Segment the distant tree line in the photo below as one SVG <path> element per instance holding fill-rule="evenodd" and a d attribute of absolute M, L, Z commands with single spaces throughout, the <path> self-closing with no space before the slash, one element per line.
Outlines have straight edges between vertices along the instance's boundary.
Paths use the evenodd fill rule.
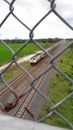
<path fill-rule="evenodd" d="M 58 42 L 63 39 L 59 38 L 49 38 L 47 39 L 37 39 L 35 40 L 39 42 L 46 43 L 46 42 L 49 43 L 53 43 Z"/>
<path fill-rule="evenodd" d="M 43 39 L 34 39 L 35 41 L 45 43 L 55 43 L 61 41 L 59 40 L 64 40 L 60 38 L 45 38 Z M 5 39 L 4 41 L 7 43 L 13 43 L 11 44 L 20 43 L 26 43 L 24 42 L 28 40 L 26 39 Z M 65 39 L 70 41 L 71 40 L 73 40 L 73 39 Z M 31 40 L 31 42 L 32 42 L 32 41 Z"/>

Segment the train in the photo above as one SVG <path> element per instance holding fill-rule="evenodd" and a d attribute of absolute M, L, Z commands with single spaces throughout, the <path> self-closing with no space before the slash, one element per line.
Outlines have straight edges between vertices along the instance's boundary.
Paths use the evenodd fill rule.
<path fill-rule="evenodd" d="M 44 58 L 43 52 L 40 52 L 36 53 L 32 58 L 31 57 L 29 61 L 31 65 L 35 65 L 36 64 L 41 60 Z"/>
<path fill-rule="evenodd" d="M 40 52 L 37 52 L 34 56 L 29 59 L 29 61 L 31 65 L 35 65 L 40 61 L 46 56 L 46 53 L 42 51 L 38 51 Z M 52 52 L 50 51 L 52 51 L 60 44 L 55 44 L 54 46 L 49 48 L 50 49 L 45 50 L 50 53 Z"/>

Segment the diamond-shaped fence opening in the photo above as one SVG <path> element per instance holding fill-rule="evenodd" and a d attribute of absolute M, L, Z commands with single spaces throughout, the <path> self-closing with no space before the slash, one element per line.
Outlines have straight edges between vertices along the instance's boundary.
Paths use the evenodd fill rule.
<path fill-rule="evenodd" d="M 48 2 L 50 5 L 50 7 L 47 13 L 31 28 L 27 25 L 18 17 L 14 11 L 15 9 L 15 4 L 17 0 L 7 1 L 9 0 L 4 0 L 4 4 L 6 4 L 9 9 L 9 10 L 4 17 L 3 16 L 0 25 L 0 27 L 3 28 L 3 25 L 6 23 L 10 16 L 11 16 L 21 24 L 24 28 L 25 29 L 29 31 L 28 39 L 26 38 L 28 40 L 23 41 L 23 44 L 19 46 L 17 50 L 13 50 L 5 40 L 0 40 L 0 42 L 9 53 L 10 57 L 9 62 L 5 68 L 0 70 L 0 86 L 1 84 L 0 91 L 0 108 L 3 112 L 4 111 L 13 116 L 18 117 L 24 118 L 26 114 L 24 113 L 26 112 L 34 119 L 33 113 L 36 113 L 35 111 L 32 113 L 29 109 L 29 105 L 30 106 L 30 109 L 35 109 L 31 107 L 35 105 L 30 105 L 33 103 L 29 103 L 33 100 L 33 96 L 36 104 L 40 104 L 38 106 L 41 104 L 40 101 L 44 102 L 45 100 L 49 105 L 49 109 L 48 113 L 38 120 L 40 122 L 46 120 L 44 119 L 52 118 L 53 115 L 55 115 L 65 122 L 72 130 L 73 128 L 73 124 L 66 119 L 67 117 L 66 118 L 57 110 L 62 107 L 61 106 L 69 100 L 73 95 L 73 91 L 70 91 L 67 95 L 56 102 L 54 102 L 50 96 L 46 96 L 45 91 L 45 89 L 49 81 L 50 77 L 49 75 L 52 75 L 53 72 L 56 71 L 56 78 L 58 78 L 60 74 L 63 78 L 64 76 L 63 83 L 64 81 L 64 80 L 68 80 L 68 83 L 70 83 L 72 88 L 73 83 L 73 79 L 58 66 L 57 65 L 57 61 L 60 56 L 70 48 L 70 50 L 73 43 L 73 41 L 64 47 L 62 43 L 65 41 L 60 41 L 60 43 L 55 45 L 50 48 L 52 49 L 45 49 L 38 41 L 34 39 L 34 33 L 36 29 L 48 16 L 52 13 L 58 17 L 69 29 L 73 30 L 73 28 L 56 10 L 56 1 L 54 0 L 48 0 Z M 35 46 L 35 48 L 36 56 L 33 56 L 35 62 L 35 57 L 40 55 L 41 55 L 41 66 L 39 61 L 35 66 L 31 67 L 28 62 L 24 62 L 24 64 L 18 62 L 19 57 L 19 53 L 22 57 L 22 50 L 24 53 L 24 57 L 26 49 L 28 53 L 29 54 L 28 50 L 27 50 L 27 46 L 31 45 L 33 49 L 33 46 Z M 7 79 L 4 77 L 11 71 L 13 78 Z M 17 71 L 13 74 L 12 72 L 12 68 Z M 36 98 L 36 97 L 40 99 L 37 103 Z M 61 64 L 65 61 L 60 60 Z M 53 83 L 54 87 L 56 87 L 55 83 Z M 27 102 L 23 102 L 26 100 L 27 98 Z M 73 67 L 73 65 L 70 66 L 72 67 L 71 70 Z M 38 110 L 37 111 L 40 109 L 38 108 L 37 107 Z M 39 54 L 38 52 L 39 50 Z M 42 56 L 43 54 L 43 58 Z M 23 103 L 23 107 L 22 105 Z"/>

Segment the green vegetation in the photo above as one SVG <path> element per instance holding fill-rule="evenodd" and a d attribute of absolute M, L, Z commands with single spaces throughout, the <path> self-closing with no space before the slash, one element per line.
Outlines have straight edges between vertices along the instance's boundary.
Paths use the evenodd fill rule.
<path fill-rule="evenodd" d="M 57 72 L 55 70 L 53 77 L 52 75 L 52 79 L 50 81 L 48 89 L 47 96 L 49 96 L 53 103 L 55 104 L 62 100 L 64 98 L 70 93 L 73 86 L 69 81 L 68 81 L 61 75 Z M 73 79 L 73 47 L 69 48 L 66 52 L 63 53 L 58 62 L 59 62 L 58 67 L 61 70 L 71 78 Z M 72 115 L 73 111 L 73 98 L 72 96 L 69 100 L 64 103 L 58 108 L 57 109 L 58 113 L 59 112 L 73 124 L 73 113 Z M 69 128 L 67 124 L 64 124 L 66 123 L 54 114 L 50 117 L 50 118 L 44 121 L 44 123 L 57 126 L 65 128 Z M 46 101 L 43 105 L 42 110 L 39 116 L 39 118 L 43 117 L 43 116 L 48 114 L 50 110 L 50 106 Z"/>
<path fill-rule="evenodd" d="M 11 79 L 11 78 L 21 71 L 22 70 L 15 65 L 11 66 L 4 74 L 4 79 L 7 80 Z M 20 64 L 24 67 L 27 67 L 29 63 L 27 62 Z"/>
<path fill-rule="evenodd" d="M 5 64 L 10 61 L 12 57 L 12 53 L 2 44 L 0 44 L 0 65 L 1 67 L 4 63 Z M 34 53 L 40 49 L 33 43 L 30 43 L 24 47 L 18 54 L 17 56 L 18 58 L 21 57 Z M 14 50 L 15 53 L 22 45 L 23 47 L 23 44 L 21 43 L 13 43 L 15 44 L 8 43 L 10 44 L 6 44 Z M 40 45 L 46 49 L 47 48 L 51 46 L 51 44 L 45 43 L 47 44 L 43 43 L 40 43 Z"/>

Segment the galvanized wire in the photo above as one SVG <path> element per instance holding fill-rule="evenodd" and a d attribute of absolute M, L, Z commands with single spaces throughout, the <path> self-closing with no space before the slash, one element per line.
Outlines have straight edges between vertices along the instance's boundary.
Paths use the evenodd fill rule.
<path fill-rule="evenodd" d="M 67 26 L 72 30 L 73 30 L 73 27 L 59 14 L 56 10 L 56 0 L 48 0 L 48 1 L 50 4 L 50 8 L 48 12 L 34 25 L 32 29 L 31 29 L 17 16 L 14 12 L 14 8 L 15 10 L 14 5 L 15 1 L 18 1 L 16 0 L 12 0 L 10 3 L 8 0 L 4 0 L 4 1 L 7 5 L 9 9 L 9 11 L 3 19 L 0 24 L 0 28 L 2 28 L 5 23 L 11 15 L 18 21 L 16 22 L 18 22 L 29 31 L 29 39 L 25 41 L 23 45 L 15 52 L 13 51 L 5 41 L 1 40 L 0 41 L 5 47 L 8 51 L 9 50 L 12 55 L 12 56 L 11 60 L 9 64 L 6 68 L 1 71 L 0 72 L 0 81 L 4 83 L 7 88 L 8 86 L 8 90 L 9 88 L 12 93 L 13 93 L 16 98 L 18 98 L 17 94 L 16 93 L 9 84 L 5 81 L 4 76 L 3 76 L 6 71 L 11 67 L 14 62 L 18 68 L 19 67 L 30 79 L 31 81 L 30 87 L 26 90 L 24 94 L 26 94 L 33 89 L 35 89 L 36 92 L 41 95 L 41 97 L 47 101 L 51 106 L 50 111 L 51 112 L 46 115 L 46 116 L 39 120 L 39 122 L 43 121 L 51 116 L 53 115 L 51 114 L 55 114 L 67 123 L 72 130 L 73 128 L 73 124 L 72 124 L 62 115 L 58 112 L 57 112 L 56 108 L 57 108 L 72 97 L 73 95 L 73 91 L 69 93 L 70 94 L 65 97 L 65 98 L 58 102 L 59 103 L 54 104 L 49 97 L 48 97 L 42 92 L 36 88 L 34 84 L 36 83 L 34 82 L 38 80 L 36 79 L 38 79 L 47 72 L 51 70 L 53 68 L 55 70 L 71 83 L 73 86 L 73 80 L 67 75 L 58 68 L 55 63 L 55 60 L 57 60 L 59 56 L 63 54 L 73 43 L 73 41 L 59 52 L 56 56 L 53 56 L 48 52 L 35 40 L 34 39 L 34 29 L 35 31 L 37 27 L 38 29 L 38 25 L 40 25 L 43 21 L 44 20 L 48 17 L 49 17 L 50 14 L 53 13 Z M 40 73 L 35 77 L 34 77 L 24 68 L 17 62 L 17 54 L 23 50 L 30 42 L 32 42 L 41 50 L 47 55 L 49 60 L 50 60 L 50 62 L 47 68 Z M 0 105 L 3 109 L 4 107 L 2 103 L 1 102 Z"/>

